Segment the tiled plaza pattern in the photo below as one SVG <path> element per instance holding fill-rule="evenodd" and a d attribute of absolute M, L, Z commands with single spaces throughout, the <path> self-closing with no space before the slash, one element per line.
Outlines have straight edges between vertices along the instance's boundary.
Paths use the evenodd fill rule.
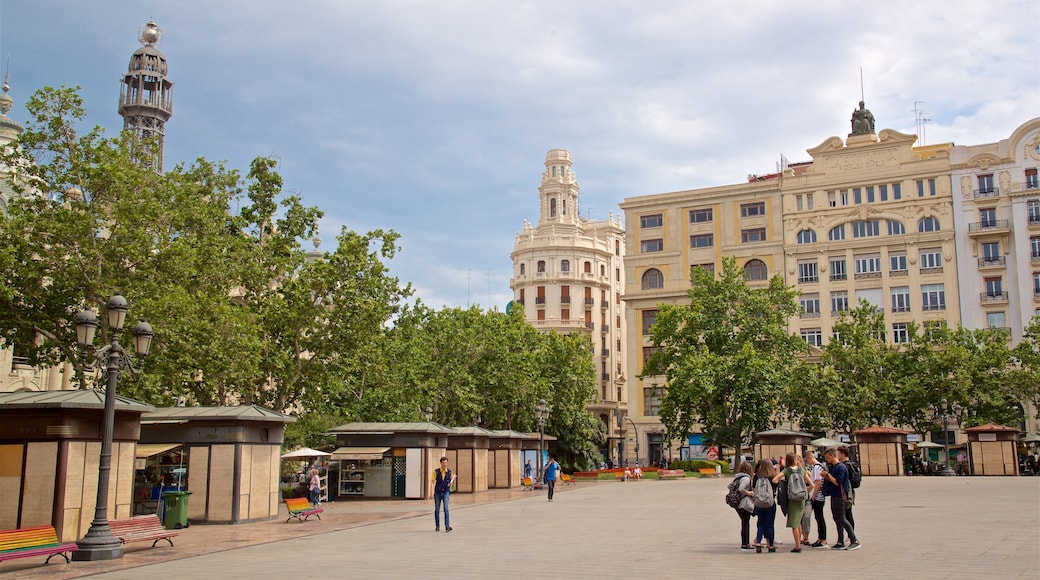
<path fill-rule="evenodd" d="M 739 519 L 723 502 L 727 479 L 584 483 L 560 489 L 554 502 L 548 503 L 543 492 L 501 492 L 453 496 L 452 533 L 433 532 L 432 501 L 359 501 L 325 504 L 324 520 L 299 524 L 280 521 L 232 526 L 194 526 L 183 531 L 173 548 L 131 544 L 124 558 L 115 562 L 31 563 L 19 561 L 0 563 L 0 579 L 97 577 L 134 579 L 147 578 L 457 578 L 801 578 L 1040 578 L 1040 478 L 927 477 L 865 478 L 854 513 L 863 548 L 858 551 L 807 550 L 792 555 L 790 534 L 778 515 L 777 537 L 785 541 L 775 554 L 739 552 Z M 830 541 L 836 539 L 828 514 Z"/>

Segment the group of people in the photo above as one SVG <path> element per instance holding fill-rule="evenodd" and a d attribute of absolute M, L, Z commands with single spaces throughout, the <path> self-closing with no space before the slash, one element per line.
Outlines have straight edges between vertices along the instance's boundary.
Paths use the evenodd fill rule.
<path fill-rule="evenodd" d="M 760 459 L 752 468 L 751 463 L 742 462 L 729 490 L 740 499 L 735 508 L 741 522 L 741 550 L 761 553 L 763 549 L 774 553 L 779 542 L 775 537 L 775 522 L 777 505 L 786 506 L 786 527 L 791 529 L 794 545 L 790 552 L 799 553 L 803 547 L 856 550 L 861 547 L 856 534 L 852 511 L 855 495 L 854 480 L 860 473 L 848 458 L 848 448 L 829 448 L 824 454 L 824 462 L 820 462 L 812 451 L 807 450 L 800 456 L 795 453 L 786 454 L 781 471 L 769 458 Z M 827 526 L 824 509 L 829 497 L 831 517 L 837 530 L 837 543 L 828 546 Z M 750 517 L 756 516 L 757 528 L 754 542 L 750 542 Z M 809 542 L 812 518 L 816 520 L 817 538 L 815 542 Z M 844 543 L 846 534 L 850 544 Z"/>

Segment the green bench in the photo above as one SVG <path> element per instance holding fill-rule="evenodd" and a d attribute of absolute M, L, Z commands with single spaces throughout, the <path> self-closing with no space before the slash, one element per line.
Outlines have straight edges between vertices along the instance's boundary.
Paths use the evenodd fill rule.
<path fill-rule="evenodd" d="M 46 565 L 54 555 L 61 555 L 67 562 L 71 561 L 68 554 L 78 549 L 77 543 L 62 543 L 58 540 L 55 528 L 49 525 L 29 528 L 0 531 L 0 562 L 13 559 L 47 555 Z"/>

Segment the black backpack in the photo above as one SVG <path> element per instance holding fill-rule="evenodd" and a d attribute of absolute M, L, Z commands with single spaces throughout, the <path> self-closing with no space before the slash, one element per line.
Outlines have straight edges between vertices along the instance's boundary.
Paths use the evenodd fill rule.
<path fill-rule="evenodd" d="M 734 508 L 738 508 L 740 503 L 744 496 L 740 489 L 739 490 L 741 481 L 744 477 L 750 477 L 743 473 L 737 475 L 728 486 L 728 490 L 725 499 L 727 506 Z"/>
<path fill-rule="evenodd" d="M 850 460 L 845 462 L 844 463 L 848 470 L 849 480 L 851 488 L 855 489 L 859 488 L 862 482 L 862 472 L 859 466 Z"/>

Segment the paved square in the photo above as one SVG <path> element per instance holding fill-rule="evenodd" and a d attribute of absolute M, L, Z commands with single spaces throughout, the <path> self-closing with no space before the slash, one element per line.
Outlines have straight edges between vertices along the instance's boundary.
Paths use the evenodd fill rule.
<path fill-rule="evenodd" d="M 524 577 L 617 578 L 832 577 L 835 566 L 843 578 L 1040 578 L 1040 478 L 931 477 L 865 478 L 854 510 L 861 551 L 804 550 L 799 554 L 790 553 L 792 540 L 778 513 L 777 538 L 784 542 L 775 554 L 739 552 L 739 518 L 723 502 L 727 479 L 586 483 L 561 489 L 551 504 L 542 492 L 486 494 L 504 500 L 484 502 L 478 496 L 453 496 L 452 533 L 433 532 L 432 502 L 402 501 L 341 502 L 327 505 L 333 517 L 357 518 L 356 527 L 336 530 L 333 518 L 301 525 L 270 522 L 240 526 L 194 526 L 183 532 L 213 536 L 247 534 L 245 528 L 311 535 L 281 539 L 199 555 L 179 545 L 154 557 L 179 558 L 151 564 L 148 550 L 133 550 L 117 564 L 77 562 L 15 571 L 10 577 L 74 577 L 98 572 L 100 578 L 373 578 L 510 578 Z M 829 539 L 837 537 L 827 510 Z M 375 509 L 387 514 L 373 518 Z"/>

